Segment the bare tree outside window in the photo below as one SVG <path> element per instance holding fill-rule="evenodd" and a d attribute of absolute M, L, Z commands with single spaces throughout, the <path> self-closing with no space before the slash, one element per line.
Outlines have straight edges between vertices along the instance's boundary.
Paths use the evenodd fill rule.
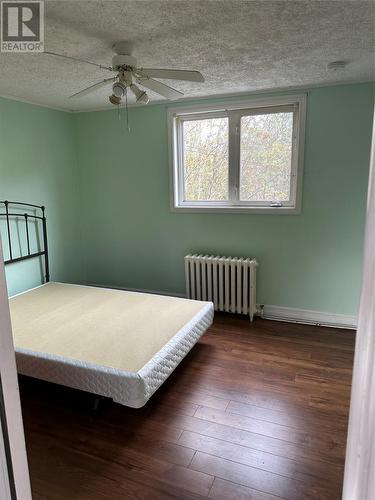
<path fill-rule="evenodd" d="M 247 201 L 281 201 L 288 200 L 290 196 L 293 122 L 293 113 L 278 113 L 243 116 L 241 120 L 240 167 L 240 200 Z"/>
<path fill-rule="evenodd" d="M 185 121 L 183 127 L 183 136 L 185 200 L 190 201 L 219 201 L 228 200 L 228 117 Z"/>

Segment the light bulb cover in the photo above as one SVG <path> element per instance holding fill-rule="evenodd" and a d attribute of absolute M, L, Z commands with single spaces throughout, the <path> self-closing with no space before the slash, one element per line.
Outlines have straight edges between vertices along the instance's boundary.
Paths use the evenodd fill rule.
<path fill-rule="evenodd" d="M 136 102 L 146 104 L 149 102 L 149 98 L 146 92 L 140 89 L 137 85 L 133 84 L 130 86 L 130 90 L 132 91 L 136 98 Z"/>
<path fill-rule="evenodd" d="M 126 91 L 126 87 L 123 83 L 119 82 L 115 82 L 112 87 L 113 93 L 113 95 L 119 98 L 125 97 L 124 96 Z"/>
<path fill-rule="evenodd" d="M 138 97 L 136 101 L 144 104 L 148 104 L 149 102 L 149 97 L 145 91 L 142 91 L 142 94 Z"/>

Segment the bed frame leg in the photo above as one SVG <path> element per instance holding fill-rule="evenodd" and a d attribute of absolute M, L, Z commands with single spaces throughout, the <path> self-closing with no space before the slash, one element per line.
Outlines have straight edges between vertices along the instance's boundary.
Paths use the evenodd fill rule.
<path fill-rule="evenodd" d="M 95 396 L 93 400 L 92 407 L 92 411 L 95 412 L 99 411 L 100 408 L 102 403 L 105 399 L 103 396 Z"/>

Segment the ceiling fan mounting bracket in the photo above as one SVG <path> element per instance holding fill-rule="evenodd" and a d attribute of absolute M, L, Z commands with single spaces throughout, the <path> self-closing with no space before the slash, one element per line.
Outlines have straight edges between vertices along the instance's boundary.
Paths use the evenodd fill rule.
<path fill-rule="evenodd" d="M 133 45 L 131 42 L 125 41 L 117 41 L 119 42 L 115 42 L 112 46 L 112 49 L 115 54 L 122 55 L 131 55 L 133 50 Z"/>
<path fill-rule="evenodd" d="M 123 68 L 128 67 L 132 68 L 137 66 L 137 62 L 136 58 L 130 55 L 129 55 L 118 54 L 113 56 L 112 61 L 112 66 L 114 70 L 118 71 Z"/>

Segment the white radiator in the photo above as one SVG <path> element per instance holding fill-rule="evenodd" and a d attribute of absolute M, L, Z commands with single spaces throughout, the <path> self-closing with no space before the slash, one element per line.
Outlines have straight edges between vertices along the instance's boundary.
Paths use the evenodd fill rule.
<path fill-rule="evenodd" d="M 249 314 L 251 322 L 256 312 L 256 274 L 257 260 L 248 258 L 237 258 L 203 255 L 187 255 L 185 258 L 185 268 L 186 294 L 188 298 L 199 300 L 213 301 L 215 310 L 236 313 Z"/>

